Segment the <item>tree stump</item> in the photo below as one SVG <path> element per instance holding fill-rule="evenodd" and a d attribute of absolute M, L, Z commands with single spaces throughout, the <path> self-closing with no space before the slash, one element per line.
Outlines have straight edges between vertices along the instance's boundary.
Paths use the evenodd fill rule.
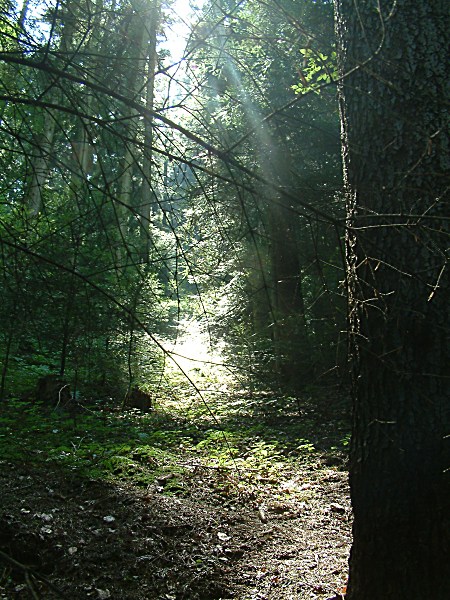
<path fill-rule="evenodd" d="M 127 408 L 136 408 L 144 412 L 149 412 L 152 408 L 152 398 L 150 394 L 140 389 L 135 385 L 127 394 L 125 400 L 124 406 Z"/>
<path fill-rule="evenodd" d="M 36 400 L 41 401 L 46 405 L 55 406 L 65 406 L 71 399 L 70 384 L 59 376 L 57 375 L 46 375 L 38 380 L 36 391 Z"/>

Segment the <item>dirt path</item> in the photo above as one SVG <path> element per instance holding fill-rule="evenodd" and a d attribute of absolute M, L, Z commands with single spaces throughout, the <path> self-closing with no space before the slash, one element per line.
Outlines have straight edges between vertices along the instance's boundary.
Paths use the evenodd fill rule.
<path fill-rule="evenodd" d="M 171 393 L 152 414 L 126 417 L 119 412 L 98 412 L 95 423 L 88 409 L 70 429 L 70 415 L 58 417 L 51 412 L 36 413 L 34 406 L 11 408 L 8 436 L 3 439 L 4 455 L 22 458 L 0 460 L 0 599 L 17 599 L 216 600 L 326 600 L 339 597 L 346 583 L 351 519 L 343 444 L 349 427 L 346 403 L 336 388 L 294 399 L 267 392 L 255 393 L 229 386 L 231 370 L 220 367 L 220 350 L 212 348 L 197 322 L 188 322 L 173 349 L 178 363 L 198 388 L 186 384 L 186 376 L 171 366 Z M 84 462 L 100 453 L 119 459 L 94 478 Z M 80 462 L 65 460 L 72 453 Z M 131 470 L 114 468 L 126 463 Z M 83 442 L 89 451 L 83 454 Z"/>
<path fill-rule="evenodd" d="M 265 494 L 263 480 L 256 493 L 244 486 L 239 494 L 239 482 L 228 473 L 191 464 L 184 497 L 163 496 L 164 480 L 150 489 L 143 490 L 132 486 L 114 486 L 91 480 L 84 480 L 51 466 L 47 468 L 2 462 L 0 474 L 1 499 L 0 534 L 2 551 L 26 568 L 11 563 L 3 555 L 0 579 L 0 598 L 44 598 L 146 600 L 205 600 L 222 599 L 249 600 L 328 599 L 342 591 L 345 582 L 350 534 L 350 514 L 346 473 L 335 468 L 315 472 L 310 464 L 291 473 L 274 488 L 272 481 Z"/>

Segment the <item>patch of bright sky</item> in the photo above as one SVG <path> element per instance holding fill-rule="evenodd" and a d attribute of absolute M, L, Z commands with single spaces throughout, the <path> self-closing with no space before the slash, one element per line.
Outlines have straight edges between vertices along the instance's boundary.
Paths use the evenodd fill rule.
<path fill-rule="evenodd" d="M 193 24 L 197 22 L 199 18 L 199 12 L 204 4 L 204 0 L 175 0 L 171 8 L 170 13 L 173 23 L 165 28 L 166 41 L 161 46 L 168 50 L 174 63 L 180 61 L 184 55 L 187 41 Z"/>
<path fill-rule="evenodd" d="M 185 51 L 187 41 L 191 30 L 192 24 L 198 21 L 199 12 L 204 4 L 205 0 L 175 0 L 167 12 L 173 23 L 169 26 L 165 26 L 164 31 L 166 39 L 160 46 L 169 51 L 173 62 L 177 62 L 182 59 Z M 29 0 L 28 5 L 28 15 L 34 18 L 40 18 L 44 11 L 50 6 L 55 4 L 55 0 Z M 41 22 L 39 25 L 42 35 L 49 34 L 50 26 Z M 22 9 L 24 0 L 17 0 L 17 13 L 19 14 Z"/>

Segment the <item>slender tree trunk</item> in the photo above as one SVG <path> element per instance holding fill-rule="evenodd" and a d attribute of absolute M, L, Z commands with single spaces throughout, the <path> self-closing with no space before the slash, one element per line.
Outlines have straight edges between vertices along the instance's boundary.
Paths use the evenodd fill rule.
<path fill-rule="evenodd" d="M 18 24 L 21 30 L 24 30 L 27 16 L 29 8 L 29 0 L 24 0 L 20 13 L 18 21 Z"/>
<path fill-rule="evenodd" d="M 44 115 L 45 121 L 42 133 L 35 135 L 35 152 L 32 156 L 31 165 L 31 180 L 26 200 L 31 217 L 37 216 L 42 209 L 43 205 L 43 193 L 44 187 L 48 180 L 50 173 L 50 158 L 53 151 L 56 128 L 56 119 L 48 112 Z M 64 25 L 59 44 L 59 51 L 67 53 L 70 50 L 75 27 L 75 16 L 66 9 Z M 23 5 L 19 23 L 22 28 L 24 27 L 29 1 L 27 0 Z M 57 103 L 61 98 L 61 94 L 57 87 Z M 48 85 L 47 80 L 43 84 Z"/>
<path fill-rule="evenodd" d="M 298 240 L 298 221 L 295 214 L 279 196 L 269 198 L 267 210 L 267 227 L 270 238 L 271 266 L 271 285 L 273 293 L 273 313 L 275 320 L 273 327 L 273 337 L 278 368 L 285 384 L 291 384 L 297 387 L 304 378 L 310 367 L 310 359 L 302 283 L 302 268 Z M 289 157 L 282 152 L 274 136 L 273 141 L 267 148 L 262 158 L 263 171 L 268 178 L 286 189 L 293 191 L 291 167 Z"/>
<path fill-rule="evenodd" d="M 49 165 L 49 158 L 53 148 L 56 121 L 46 114 L 46 121 L 44 126 L 44 130 L 41 135 L 37 137 L 34 158 L 33 156 L 31 167 L 32 172 L 31 177 L 31 181 L 28 194 L 28 200 L 29 212 L 32 217 L 37 216 L 42 208 L 43 202 L 43 189 L 48 179 L 50 170 Z"/>
<path fill-rule="evenodd" d="M 0 402 L 4 400 L 5 396 L 7 375 L 8 371 L 11 354 L 11 349 L 14 338 L 16 333 L 15 329 L 12 325 L 9 330 L 4 351 L 4 357 L 2 367 L 0 385 Z"/>
<path fill-rule="evenodd" d="M 273 328 L 274 341 L 280 374 L 287 382 L 297 385 L 304 377 L 310 366 L 306 358 L 307 354 L 308 339 L 305 315 L 305 308 L 302 285 L 302 277 L 295 219 L 290 211 L 282 206 L 272 203 L 269 209 L 271 244 L 273 300 L 273 313 L 275 317 Z"/>
<path fill-rule="evenodd" d="M 72 279 L 69 293 L 66 299 L 65 311 L 62 329 L 62 338 L 60 358 L 60 366 L 59 373 L 61 377 L 64 376 L 68 357 L 72 333 L 71 329 L 73 318 L 73 310 L 76 300 L 76 288 L 74 278 Z"/>
<path fill-rule="evenodd" d="M 141 167 L 142 181 L 139 193 L 140 198 L 137 203 L 133 198 L 133 173 L 138 171 L 138 159 L 128 144 L 125 149 L 119 195 L 123 206 L 118 210 L 120 231 L 122 240 L 127 240 L 127 221 L 130 211 L 135 211 L 140 220 L 141 238 L 139 253 L 143 260 L 147 260 L 150 247 L 149 224 L 154 195 L 152 186 L 153 132 L 153 120 L 147 117 L 144 124 L 144 148 Z M 130 72 L 127 88 L 131 97 L 138 96 L 144 88 L 146 108 L 152 111 L 154 107 L 154 78 L 157 62 L 156 44 L 157 40 L 157 28 L 159 24 L 159 0 L 152 0 L 150 8 L 141 7 L 132 28 L 133 34 L 138 41 L 137 45 L 133 49 L 133 55 L 138 58 L 135 67 Z M 137 134 L 133 127 L 134 122 L 130 121 L 127 130 L 127 136 L 132 138 Z M 133 116 L 135 111 L 131 111 L 129 117 Z"/>
<path fill-rule="evenodd" d="M 141 230 L 143 239 L 142 244 L 142 254 L 145 261 L 149 259 L 150 245 L 150 226 L 151 210 L 154 203 L 154 192 L 152 180 L 153 143 L 154 133 L 153 120 L 149 117 L 145 118 L 144 133 L 144 148 L 142 169 L 143 177 L 142 194 L 141 205 L 139 209 L 139 213 L 141 221 Z M 156 49 L 157 41 L 157 29 L 159 25 L 160 15 L 159 0 L 152 0 L 150 7 L 150 12 L 148 20 L 148 26 L 146 30 L 146 43 L 144 49 L 144 54 L 147 58 L 147 63 L 146 84 L 145 88 L 146 94 L 146 107 L 150 114 L 154 107 L 154 100 L 155 74 L 157 66 L 157 53 Z"/>
<path fill-rule="evenodd" d="M 351 353 L 354 363 L 354 415 L 350 473 L 351 494 L 354 513 L 354 539 L 351 555 L 347 600 L 443 600 L 450 596 L 450 487 L 449 308 L 450 289 L 446 250 L 449 232 L 448 207 L 448 171 L 450 164 L 448 129 L 448 76 L 446 72 L 448 44 L 448 3 L 444 0 L 414 0 L 351 2 L 336 0 L 337 27 L 342 73 L 348 73 L 341 88 L 344 169 L 348 203 L 348 231 L 347 248 Z"/>

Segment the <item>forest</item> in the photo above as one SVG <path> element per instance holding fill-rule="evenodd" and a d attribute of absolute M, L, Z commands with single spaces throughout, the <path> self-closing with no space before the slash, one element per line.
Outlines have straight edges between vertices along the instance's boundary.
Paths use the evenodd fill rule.
<path fill-rule="evenodd" d="M 442 0 L 0 0 L 0 599 L 251 600 L 443 600 L 450 597 L 450 314 L 449 242 L 450 125 L 449 6 Z"/>

